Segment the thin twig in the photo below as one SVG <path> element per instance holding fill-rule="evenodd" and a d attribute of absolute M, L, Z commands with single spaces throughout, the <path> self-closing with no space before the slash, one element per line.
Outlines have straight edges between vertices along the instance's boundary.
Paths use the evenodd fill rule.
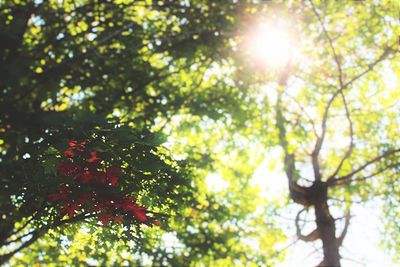
<path fill-rule="evenodd" d="M 376 175 L 381 173 L 385 170 L 392 167 L 400 165 L 400 163 L 397 163 L 389 165 L 385 168 L 365 177 L 356 179 L 353 180 L 352 177 L 356 174 L 362 171 L 368 167 L 369 166 L 387 157 L 397 153 L 400 152 L 400 147 L 399 149 L 391 150 L 387 151 L 384 153 L 370 160 L 353 171 L 348 174 L 341 177 L 335 179 L 332 177 L 329 179 L 327 181 L 328 186 L 335 186 L 339 185 L 348 184 L 353 181 L 359 181 L 374 177 Z"/>

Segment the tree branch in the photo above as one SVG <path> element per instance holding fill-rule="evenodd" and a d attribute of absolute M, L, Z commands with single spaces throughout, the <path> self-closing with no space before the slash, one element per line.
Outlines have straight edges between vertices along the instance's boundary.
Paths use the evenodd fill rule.
<path fill-rule="evenodd" d="M 342 167 L 346 159 L 348 159 L 351 155 L 353 151 L 354 145 L 354 135 L 353 124 L 350 115 L 349 109 L 344 95 L 342 91 L 341 93 L 341 96 L 343 101 L 344 107 L 345 105 L 346 116 L 349 126 L 349 132 L 350 142 L 347 150 L 333 174 L 328 178 L 328 181 L 331 177 L 335 177 L 338 173 Z"/>
<path fill-rule="evenodd" d="M 17 236 L 16 238 L 5 242 L 0 245 L 2 246 L 6 246 L 10 244 L 18 241 L 25 237 L 33 234 L 36 230 L 32 230 L 34 231 L 31 231 L 22 235 L 21 234 L 18 238 Z"/>
<path fill-rule="evenodd" d="M 312 0 L 308 1 L 310 2 L 312 9 L 318 20 L 323 30 L 323 31 L 327 38 L 329 43 L 329 45 L 333 55 L 338 71 L 338 76 L 340 89 L 341 88 L 343 87 L 343 74 L 342 67 L 341 65 L 339 56 L 335 49 L 334 45 L 333 44 L 333 40 L 330 36 L 322 20 L 313 3 Z"/>
<path fill-rule="evenodd" d="M 309 233 L 310 234 L 304 235 L 301 232 L 301 230 L 299 225 L 300 215 L 306 210 L 308 209 L 304 208 L 298 212 L 296 216 L 295 222 L 296 228 L 296 234 L 299 240 L 301 240 L 307 242 L 311 242 L 316 240 L 320 238 L 320 236 L 318 228 Z"/>
<path fill-rule="evenodd" d="M 369 166 L 387 157 L 397 153 L 400 152 L 400 147 L 399 149 L 391 150 L 387 151 L 384 153 L 374 158 L 367 162 L 348 174 L 338 178 L 334 179 L 334 177 L 332 177 L 327 181 L 327 185 L 330 186 L 335 186 L 339 185 L 348 184 L 354 181 L 359 181 L 367 179 L 375 176 L 381 173 L 387 169 L 400 165 L 400 163 L 397 163 L 386 166 L 385 168 L 378 171 L 370 175 L 357 179 L 352 179 L 353 176 L 358 173 L 362 171 Z"/>
<path fill-rule="evenodd" d="M 92 217 L 96 214 L 87 214 L 83 213 L 76 216 L 75 217 L 63 220 L 57 219 L 50 225 L 45 225 L 42 227 L 37 229 L 24 236 L 33 235 L 30 239 L 23 243 L 21 245 L 10 252 L 0 255 L 0 265 L 6 262 L 14 255 L 23 249 L 29 246 L 46 233 L 51 229 L 54 228 L 61 226 L 65 224 L 80 221 L 90 217 Z"/>
<path fill-rule="evenodd" d="M 339 87 L 343 89 L 343 75 L 339 57 L 337 53 L 333 44 L 333 41 L 328 32 L 323 22 L 312 1 L 312 0 L 308 1 L 310 2 L 312 9 L 318 20 L 323 30 L 323 31 L 327 38 L 338 70 Z M 326 131 L 326 120 L 325 118 L 325 122 L 323 118 L 322 131 L 321 136 L 316 138 L 318 139 L 317 140 L 313 151 L 311 156 L 312 158 L 312 162 L 315 176 L 317 181 L 321 180 L 320 168 L 319 161 L 319 155 L 324 139 Z"/>
<path fill-rule="evenodd" d="M 351 215 L 350 214 L 350 210 L 348 210 L 345 216 L 345 224 L 341 234 L 337 239 L 338 248 L 339 247 L 342 245 L 343 241 L 346 236 L 350 222 Z"/>
<path fill-rule="evenodd" d="M 308 121 L 311 125 L 313 130 L 314 135 L 317 137 L 318 137 L 318 134 L 315 127 L 315 123 L 308 112 L 305 109 L 296 98 L 289 94 L 285 91 L 283 93 L 295 102 L 298 106 L 300 108 L 301 114 L 303 114 L 307 117 Z"/>
<path fill-rule="evenodd" d="M 307 193 L 307 188 L 299 185 L 296 181 L 297 180 L 295 176 L 297 175 L 295 164 L 295 155 L 289 151 L 285 125 L 286 120 L 283 114 L 282 97 L 284 92 L 284 88 L 287 84 L 288 77 L 291 66 L 291 62 L 289 61 L 286 66 L 279 79 L 279 85 L 277 99 L 275 107 L 276 113 L 276 126 L 278 130 L 278 135 L 279 143 L 284 152 L 284 168 L 288 181 L 289 190 L 291 199 L 295 202 L 304 205 L 302 206 L 307 206 L 311 205 L 305 197 Z"/>
<path fill-rule="evenodd" d="M 339 94 L 343 95 L 343 91 L 347 88 L 354 82 L 368 73 L 380 62 L 386 58 L 393 50 L 393 46 L 387 46 L 379 57 L 372 63 L 368 64 L 368 68 L 357 75 L 347 82 L 344 82 L 342 69 L 339 57 L 333 45 L 333 41 L 330 37 L 323 22 L 313 4 L 311 0 L 310 0 L 311 6 L 319 21 L 322 27 L 322 28 L 328 39 L 330 47 L 334 56 L 335 62 L 337 66 L 339 74 L 338 73 L 339 83 L 339 88 L 331 97 L 328 102 L 323 115 L 321 126 L 322 130 L 321 137 L 317 139 L 312 155 L 312 160 L 315 174 L 318 174 L 320 169 L 319 164 L 318 157 L 326 134 L 327 122 L 329 110 L 333 102 Z M 348 154 L 351 154 L 352 148 L 348 150 Z M 351 155 L 346 156 L 345 154 L 345 158 L 343 161 Z"/>

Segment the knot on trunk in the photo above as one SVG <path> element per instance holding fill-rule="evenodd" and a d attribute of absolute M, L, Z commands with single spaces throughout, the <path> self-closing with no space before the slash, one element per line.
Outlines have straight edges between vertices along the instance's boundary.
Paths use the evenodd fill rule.
<path fill-rule="evenodd" d="M 295 181 L 290 181 L 289 186 L 290 198 L 296 203 L 303 205 L 304 207 L 308 207 L 314 205 L 319 202 L 323 202 L 327 200 L 327 186 L 325 182 L 315 182 L 309 187 L 300 186 Z"/>

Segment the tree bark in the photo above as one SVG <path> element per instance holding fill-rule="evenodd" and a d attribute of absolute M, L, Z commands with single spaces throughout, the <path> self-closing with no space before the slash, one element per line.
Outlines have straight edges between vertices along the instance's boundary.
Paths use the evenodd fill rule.
<path fill-rule="evenodd" d="M 314 204 L 316 220 L 317 228 L 320 234 L 323 246 L 323 250 L 324 260 L 317 266 L 340 266 L 340 259 L 339 248 L 335 233 L 335 223 L 334 219 L 330 213 L 329 208 L 327 201 L 327 188 L 325 183 L 321 183 L 319 187 L 318 198 L 314 199 L 316 200 Z"/>
<path fill-rule="evenodd" d="M 299 226 L 297 224 L 298 216 L 296 219 L 297 234 L 299 239 L 308 242 L 313 241 L 317 239 L 321 239 L 323 247 L 323 253 L 324 257 L 322 262 L 317 266 L 340 266 L 340 258 L 339 249 L 341 242 L 336 237 L 336 233 L 335 221 L 330 213 L 327 201 L 328 199 L 328 186 L 326 182 L 319 181 L 315 181 L 313 185 L 309 187 L 299 187 L 303 190 L 296 190 L 296 186 L 289 186 L 291 200 L 305 207 L 313 206 L 314 208 L 316 219 L 316 229 L 309 234 L 305 236 L 301 234 Z"/>

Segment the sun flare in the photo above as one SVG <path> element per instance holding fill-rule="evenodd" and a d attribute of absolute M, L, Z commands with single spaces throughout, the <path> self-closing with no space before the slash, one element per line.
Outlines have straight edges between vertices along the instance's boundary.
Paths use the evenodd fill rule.
<path fill-rule="evenodd" d="M 273 67 L 279 67 L 286 64 L 291 56 L 293 48 L 293 42 L 292 37 L 287 29 L 284 27 L 270 23 L 260 23 L 251 31 L 247 39 L 247 51 L 255 61 L 257 65 Z"/>

